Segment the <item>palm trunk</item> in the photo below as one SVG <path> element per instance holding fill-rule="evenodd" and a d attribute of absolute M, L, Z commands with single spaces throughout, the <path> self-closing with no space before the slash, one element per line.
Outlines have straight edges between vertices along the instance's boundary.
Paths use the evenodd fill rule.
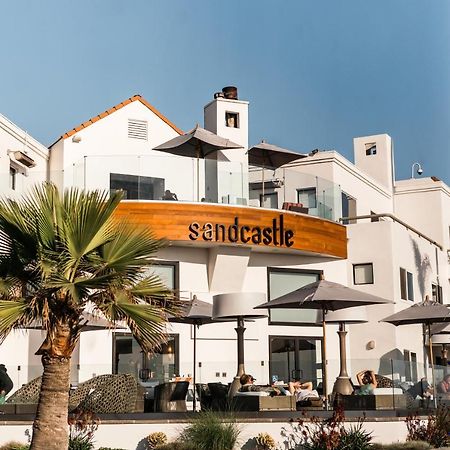
<path fill-rule="evenodd" d="M 33 426 L 33 433 L 31 446 L 30 450 L 62 450 L 68 448 L 68 408 L 70 376 L 70 358 L 54 357 L 43 355 L 42 362 L 44 368 L 37 412 Z"/>
<path fill-rule="evenodd" d="M 78 338 L 78 332 L 67 323 L 60 323 L 47 337 L 36 354 L 42 354 L 43 374 L 37 412 L 33 426 L 33 436 L 30 450 L 64 450 L 68 448 L 68 412 L 70 377 L 70 363 L 72 351 Z"/>

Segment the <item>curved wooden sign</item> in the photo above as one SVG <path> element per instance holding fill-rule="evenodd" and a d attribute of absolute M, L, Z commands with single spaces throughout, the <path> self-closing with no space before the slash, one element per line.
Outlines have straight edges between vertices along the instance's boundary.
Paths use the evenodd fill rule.
<path fill-rule="evenodd" d="M 131 223 L 150 227 L 158 238 L 164 238 L 173 243 L 212 246 L 216 245 L 247 246 L 261 250 L 271 251 L 275 250 L 285 253 L 299 252 L 341 258 L 347 258 L 347 239 L 345 226 L 326 220 L 290 211 L 240 206 L 205 203 L 192 203 L 169 201 L 124 201 L 119 205 L 116 215 L 126 219 Z"/>

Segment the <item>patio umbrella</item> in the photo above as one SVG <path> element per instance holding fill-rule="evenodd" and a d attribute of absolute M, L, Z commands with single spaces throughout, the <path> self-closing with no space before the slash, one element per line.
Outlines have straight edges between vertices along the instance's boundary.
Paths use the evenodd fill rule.
<path fill-rule="evenodd" d="M 242 146 L 233 142 L 228 139 L 219 136 L 207 130 L 196 125 L 196 127 L 190 131 L 182 135 L 176 137 L 152 149 L 154 150 L 161 151 L 181 156 L 196 158 L 197 162 L 197 201 L 199 201 L 199 160 L 200 158 L 204 159 L 209 155 L 220 150 L 244 148 Z"/>
<path fill-rule="evenodd" d="M 194 294 L 192 300 L 184 302 L 181 308 L 181 312 L 179 316 L 169 316 L 168 318 L 169 322 L 177 323 L 181 323 L 193 325 L 193 343 L 194 347 L 193 352 L 193 384 L 194 388 L 193 405 L 193 410 L 196 411 L 196 397 L 195 393 L 196 379 L 196 355 L 197 333 L 197 329 L 199 326 L 216 322 L 220 322 L 231 321 L 229 320 L 213 320 L 212 313 L 213 305 L 200 300 Z"/>
<path fill-rule="evenodd" d="M 450 309 L 446 306 L 437 302 L 429 300 L 428 295 L 423 302 L 415 304 L 403 310 L 381 320 L 381 322 L 385 322 L 390 323 L 396 326 L 412 324 L 426 324 L 428 335 L 429 354 L 431 364 L 433 391 L 433 396 L 435 407 L 436 405 L 436 393 L 434 367 L 432 341 L 432 336 L 431 325 L 439 323 L 450 322 Z"/>
<path fill-rule="evenodd" d="M 324 350 L 323 360 L 324 360 L 323 391 L 325 398 L 327 403 L 327 370 L 326 347 L 326 312 L 359 306 L 364 306 L 374 304 L 380 304 L 391 303 L 389 300 L 353 289 L 347 287 L 343 285 L 321 279 L 289 293 L 263 304 L 257 306 L 256 308 L 275 309 L 317 309 L 322 311 L 323 346 Z"/>
<path fill-rule="evenodd" d="M 268 143 L 263 140 L 260 143 L 252 147 L 247 151 L 249 164 L 260 167 L 262 167 L 262 195 L 264 201 L 264 169 L 267 168 L 275 169 L 280 167 L 285 164 L 309 156 L 306 154 L 302 154 L 276 146 Z"/>

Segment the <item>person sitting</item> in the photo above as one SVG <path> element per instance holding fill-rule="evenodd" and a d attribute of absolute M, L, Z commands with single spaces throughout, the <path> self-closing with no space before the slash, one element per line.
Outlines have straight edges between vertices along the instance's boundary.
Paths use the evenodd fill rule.
<path fill-rule="evenodd" d="M 240 382 L 241 386 L 238 392 L 268 392 L 271 396 L 283 395 L 281 391 L 278 387 L 270 386 L 258 386 L 253 383 L 257 380 L 254 377 L 248 374 L 243 374 L 240 378 Z"/>
<path fill-rule="evenodd" d="M 4 364 L 0 364 L 0 396 L 3 400 L 7 394 L 11 391 L 13 387 L 13 383 L 11 379 L 7 373 L 7 370 Z"/>
<path fill-rule="evenodd" d="M 357 390 L 357 395 L 374 395 L 374 390 L 377 386 L 377 382 L 375 374 L 372 370 L 363 370 L 356 375 L 358 382 L 360 386 L 358 392 Z"/>
<path fill-rule="evenodd" d="M 450 394 L 450 374 L 446 374 L 441 382 L 437 384 L 437 392 L 441 394 Z"/>
<path fill-rule="evenodd" d="M 423 399 L 431 397 L 433 393 L 432 387 L 431 386 L 428 382 L 426 378 L 425 377 L 411 387 L 406 391 L 413 399 L 417 399 L 415 398 L 420 397 Z"/>
<path fill-rule="evenodd" d="M 171 192 L 171 191 L 167 189 L 164 194 L 162 198 L 162 200 L 164 200 L 177 201 L 178 199 L 176 194 Z"/>
<path fill-rule="evenodd" d="M 290 393 L 296 397 L 296 401 L 299 402 L 309 399 L 314 398 L 320 398 L 318 391 L 313 389 L 313 386 L 312 382 L 306 382 L 296 381 L 294 382 L 289 382 L 289 386 L 288 388 Z"/>

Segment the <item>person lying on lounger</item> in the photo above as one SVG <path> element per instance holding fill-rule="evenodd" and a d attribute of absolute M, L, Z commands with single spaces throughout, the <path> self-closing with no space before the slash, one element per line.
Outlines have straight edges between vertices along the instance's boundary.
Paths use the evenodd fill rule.
<path fill-rule="evenodd" d="M 306 382 L 296 381 L 294 382 L 289 382 L 289 386 L 288 388 L 290 393 L 296 397 L 296 401 L 298 402 L 309 399 L 314 398 L 320 398 L 320 397 L 317 391 L 313 389 L 313 385 L 312 382 Z"/>

